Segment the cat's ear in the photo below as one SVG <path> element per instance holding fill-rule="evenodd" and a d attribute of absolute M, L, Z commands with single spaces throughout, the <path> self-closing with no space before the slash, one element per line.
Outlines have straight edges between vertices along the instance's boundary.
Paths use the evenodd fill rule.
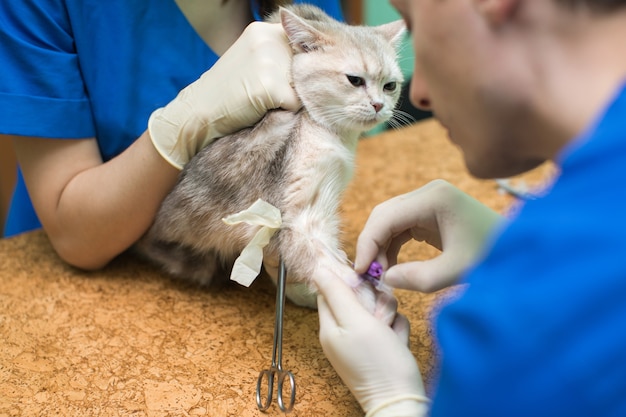
<path fill-rule="evenodd" d="M 406 26 L 405 21 L 401 19 L 385 24 L 376 27 L 376 30 L 382 34 L 394 47 L 397 49 L 406 31 Z"/>
<path fill-rule="evenodd" d="M 306 52 L 312 51 L 320 48 L 324 45 L 329 43 L 328 39 L 323 33 L 312 26 L 304 20 L 289 10 L 281 7 L 280 14 L 281 22 L 290 43 L 295 53 Z"/>

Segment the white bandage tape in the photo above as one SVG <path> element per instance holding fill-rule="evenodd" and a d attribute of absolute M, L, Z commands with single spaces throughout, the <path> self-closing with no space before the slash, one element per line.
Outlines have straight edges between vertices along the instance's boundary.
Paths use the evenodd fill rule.
<path fill-rule="evenodd" d="M 225 224 L 232 225 L 243 223 L 261 226 L 256 234 L 244 249 L 236 260 L 233 267 L 230 279 L 235 281 L 242 285 L 249 287 L 259 274 L 263 259 L 263 249 L 282 224 L 281 214 L 278 208 L 260 199 L 259 199 L 247 209 L 222 219 Z"/>

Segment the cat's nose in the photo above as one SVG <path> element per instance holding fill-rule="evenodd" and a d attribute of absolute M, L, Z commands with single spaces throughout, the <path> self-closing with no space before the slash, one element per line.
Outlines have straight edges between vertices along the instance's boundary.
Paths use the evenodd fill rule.
<path fill-rule="evenodd" d="M 380 112 L 383 107 L 383 103 L 379 102 L 373 102 L 371 103 L 374 108 L 376 113 Z"/>

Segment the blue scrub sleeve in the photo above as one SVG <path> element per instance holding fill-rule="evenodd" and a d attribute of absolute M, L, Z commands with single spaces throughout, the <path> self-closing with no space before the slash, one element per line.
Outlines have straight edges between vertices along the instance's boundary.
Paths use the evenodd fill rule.
<path fill-rule="evenodd" d="M 90 106 L 82 80 L 79 61 L 75 48 L 71 26 L 63 2 L 59 0 L 43 0 L 25 2 L 16 0 L 0 1 L 0 17 L 3 28 L 0 32 L 0 60 L 3 64 L 0 80 L 0 133 L 55 138 L 76 138 L 93 137 L 95 133 Z"/>

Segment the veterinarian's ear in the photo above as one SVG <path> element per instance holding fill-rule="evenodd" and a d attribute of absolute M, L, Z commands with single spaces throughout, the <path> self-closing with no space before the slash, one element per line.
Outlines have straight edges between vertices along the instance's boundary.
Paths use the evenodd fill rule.
<path fill-rule="evenodd" d="M 281 22 L 290 43 L 295 53 L 312 51 L 322 47 L 330 42 L 323 33 L 312 26 L 289 10 L 281 8 L 280 13 Z"/>
<path fill-rule="evenodd" d="M 520 0 L 475 0 L 476 7 L 479 12 L 488 22 L 491 26 L 497 27 L 507 22 L 515 12 Z"/>

